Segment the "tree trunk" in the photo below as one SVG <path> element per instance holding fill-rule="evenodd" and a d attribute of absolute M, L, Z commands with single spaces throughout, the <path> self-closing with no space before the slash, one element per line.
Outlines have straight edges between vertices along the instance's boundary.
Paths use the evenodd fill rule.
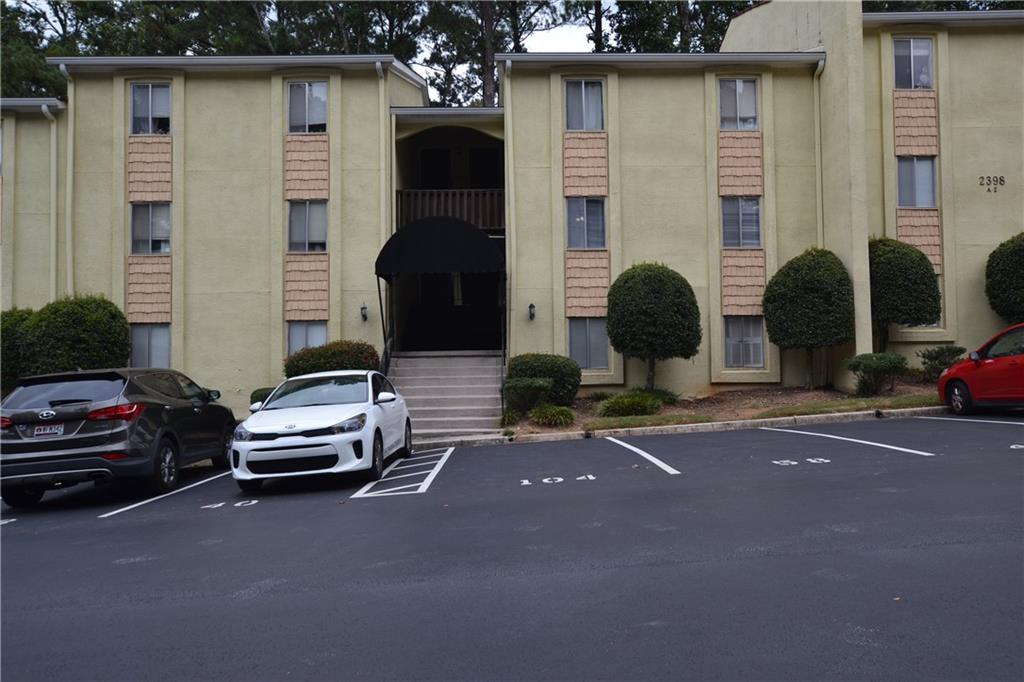
<path fill-rule="evenodd" d="M 807 384 L 806 388 L 810 390 L 814 388 L 813 375 L 813 348 L 806 348 L 807 374 Z"/>
<path fill-rule="evenodd" d="M 496 85 L 494 40 L 495 36 L 494 8 L 491 2 L 480 2 L 480 13 L 483 43 L 483 60 L 481 77 L 482 81 L 483 101 L 483 106 L 494 106 L 496 102 Z"/>
<path fill-rule="evenodd" d="M 678 51 L 687 53 L 691 52 L 689 39 L 690 7 L 688 0 L 676 2 L 679 38 Z"/>
<path fill-rule="evenodd" d="M 594 48 L 594 52 L 600 53 L 605 51 L 603 31 L 603 0 L 595 0 L 594 5 L 593 36 Z"/>
<path fill-rule="evenodd" d="M 656 360 L 653 356 L 647 359 L 648 367 L 646 381 L 646 390 L 652 390 L 655 388 L 655 372 Z"/>

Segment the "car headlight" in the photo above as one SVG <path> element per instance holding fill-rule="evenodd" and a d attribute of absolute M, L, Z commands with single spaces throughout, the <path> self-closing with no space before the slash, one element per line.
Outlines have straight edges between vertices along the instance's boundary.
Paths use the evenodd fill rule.
<path fill-rule="evenodd" d="M 365 426 L 366 420 L 366 414 L 364 413 L 329 427 L 332 432 L 336 434 L 355 432 L 359 431 Z"/>
<path fill-rule="evenodd" d="M 233 441 L 251 441 L 253 434 L 246 429 L 245 429 L 243 425 L 238 425 L 235 430 L 233 434 Z"/>

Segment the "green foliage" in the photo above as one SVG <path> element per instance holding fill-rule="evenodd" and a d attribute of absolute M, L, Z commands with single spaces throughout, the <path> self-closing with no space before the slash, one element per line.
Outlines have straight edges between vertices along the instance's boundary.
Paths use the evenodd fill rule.
<path fill-rule="evenodd" d="M 659 400 L 662 405 L 677 405 L 680 396 L 676 393 L 667 389 L 635 389 L 629 392 L 651 396 Z"/>
<path fill-rule="evenodd" d="M 550 354 L 523 354 L 511 358 L 508 364 L 507 378 L 548 378 L 552 380 L 550 400 L 553 404 L 571 406 L 580 386 L 582 374 L 578 362 L 565 356 Z"/>
<path fill-rule="evenodd" d="M 812 248 L 784 264 L 767 284 L 763 299 L 764 314 L 768 335 L 772 343 L 784 349 L 797 348 L 809 349 L 829 347 L 845 343 L 853 339 L 855 334 L 853 286 L 845 266 L 831 251 Z"/>
<path fill-rule="evenodd" d="M 618 2 L 615 11 L 609 13 L 609 23 L 620 52 L 718 52 L 731 18 L 756 4 L 751 0 L 736 0 L 731 2 Z"/>
<path fill-rule="evenodd" d="M 611 392 L 602 390 L 596 390 L 590 392 L 584 397 L 591 400 L 598 402 L 605 400 L 613 395 Z"/>
<path fill-rule="evenodd" d="M 941 297 L 934 268 L 926 255 L 916 248 L 903 242 L 888 238 L 870 239 L 869 252 L 872 320 L 875 328 L 875 350 L 880 352 L 886 350 L 888 326 L 892 324 L 909 325 L 924 325 L 938 322 L 941 315 Z"/>
<path fill-rule="evenodd" d="M 264 402 L 269 395 L 273 391 L 275 387 L 266 387 L 262 388 L 258 388 L 251 392 L 249 400 L 250 405 L 259 402 Z"/>
<path fill-rule="evenodd" d="M 361 341 L 339 340 L 319 346 L 301 349 L 284 360 L 284 373 L 287 378 L 311 373 L 344 370 L 376 370 L 379 366 L 379 358 L 376 350 L 372 345 Z"/>
<path fill-rule="evenodd" d="M 919 351 L 915 354 L 922 360 L 923 376 L 924 380 L 931 382 L 937 381 L 942 371 L 951 366 L 964 356 L 966 351 L 964 347 L 953 345 L 943 345 Z"/>
<path fill-rule="evenodd" d="M 1024 231 L 1000 244 L 988 257 L 985 273 L 985 291 L 993 310 L 1008 323 L 1013 324 L 1024 322 Z"/>
<path fill-rule="evenodd" d="M 847 360 L 847 368 L 857 376 L 857 394 L 863 396 L 869 396 L 878 395 L 887 382 L 891 388 L 895 379 L 903 374 L 907 368 L 907 361 L 904 356 L 894 353 L 872 353 L 858 355 Z"/>
<path fill-rule="evenodd" d="M 523 413 L 517 410 L 511 409 L 505 409 L 502 415 L 500 423 L 500 427 L 512 427 L 519 423 L 523 418 Z"/>
<path fill-rule="evenodd" d="M 0 364 L 2 371 L 2 379 L 0 385 L 4 394 L 13 387 L 19 378 L 27 374 L 28 357 L 26 352 L 25 333 L 28 322 L 34 314 L 34 310 L 14 308 L 0 313 Z"/>
<path fill-rule="evenodd" d="M 552 391 L 553 381 L 549 378 L 527 377 L 514 377 L 506 380 L 503 389 L 504 400 L 508 411 L 523 413 L 529 412 L 533 407 L 548 401 Z"/>
<path fill-rule="evenodd" d="M 619 394 L 600 403 L 597 414 L 602 417 L 615 417 L 641 415 L 651 415 L 657 413 L 663 404 L 657 397 L 644 393 L 628 392 Z"/>
<path fill-rule="evenodd" d="M 125 315 L 114 303 L 99 295 L 84 295 L 59 299 L 46 305 L 28 320 L 24 330 L 25 373 L 38 374 L 90 369 L 126 367 L 130 358 L 130 331 Z"/>
<path fill-rule="evenodd" d="M 537 406 L 529 412 L 529 418 L 532 423 L 539 426 L 558 427 L 568 426 L 574 422 L 575 416 L 573 412 L 569 407 L 546 404 L 542 404 Z"/>

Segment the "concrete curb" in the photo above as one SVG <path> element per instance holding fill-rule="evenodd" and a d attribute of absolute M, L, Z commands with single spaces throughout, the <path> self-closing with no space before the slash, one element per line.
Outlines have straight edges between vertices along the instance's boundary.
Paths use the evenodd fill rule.
<path fill-rule="evenodd" d="M 470 447 L 522 443 L 553 442 L 597 438 L 699 433 L 754 429 L 764 427 L 779 427 L 863 421 L 879 418 L 898 418 L 946 414 L 949 410 L 944 405 L 935 407 L 877 410 L 759 419 L 740 420 L 677 425 L 598 430 L 591 432 L 580 431 L 527 434 L 517 437 L 488 435 L 414 442 L 414 449 L 419 450 L 446 447 Z"/>

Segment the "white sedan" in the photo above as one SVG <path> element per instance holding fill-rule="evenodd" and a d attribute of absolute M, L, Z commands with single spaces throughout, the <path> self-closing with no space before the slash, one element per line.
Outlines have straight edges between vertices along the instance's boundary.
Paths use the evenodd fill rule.
<path fill-rule="evenodd" d="M 385 459 L 392 454 L 407 456 L 411 450 L 411 422 L 405 401 L 384 375 L 374 371 L 333 371 L 293 377 L 279 384 L 264 402 L 250 405 L 251 416 L 235 429 L 231 450 L 232 476 L 243 492 L 256 492 L 266 479 L 366 470 L 374 481 L 383 475 Z"/>

